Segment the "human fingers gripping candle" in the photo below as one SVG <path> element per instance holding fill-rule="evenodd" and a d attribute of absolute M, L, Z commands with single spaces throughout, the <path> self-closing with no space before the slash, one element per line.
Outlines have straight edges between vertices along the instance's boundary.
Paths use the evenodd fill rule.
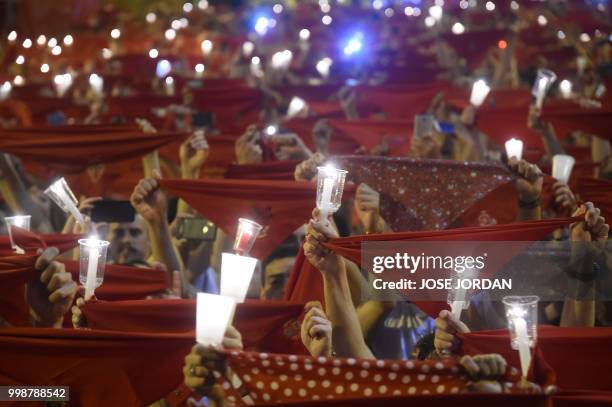
<path fill-rule="evenodd" d="M 508 158 L 509 159 L 513 157 L 517 159 L 518 160 L 522 160 L 523 143 L 522 141 L 514 138 L 509 139 L 505 144 L 506 153 Z"/>
<path fill-rule="evenodd" d="M 567 184 L 571 175 L 572 170 L 575 163 L 575 160 L 572 156 L 559 154 L 553 156 L 552 171 L 552 176 L 560 182 Z"/>
<path fill-rule="evenodd" d="M 196 318 L 196 341 L 200 344 L 207 346 L 220 347 L 222 343 L 225 332 L 230 322 L 233 318 L 235 307 L 235 302 L 233 298 L 228 296 L 204 293 L 197 293 Z"/>
<path fill-rule="evenodd" d="M 537 308 L 539 297 L 535 296 L 505 296 L 503 301 L 506 311 L 511 340 L 511 347 L 519 352 L 522 373 L 523 379 L 527 377 L 531 361 L 531 352 L 530 348 L 533 347 L 537 338 Z"/>
<path fill-rule="evenodd" d="M 79 280 L 85 287 L 85 300 L 89 300 L 93 296 L 95 289 L 102 284 L 106 262 L 106 258 L 107 248 L 111 242 L 100 240 L 94 236 L 88 238 L 79 240 L 80 250 L 80 267 Z"/>
<path fill-rule="evenodd" d="M 320 212 L 320 219 L 327 219 L 327 217 L 335 212 L 340 208 L 344 185 L 347 171 L 339 169 L 337 169 L 330 165 L 327 165 L 322 167 L 318 167 L 317 188 L 317 198 L 316 205 Z"/>

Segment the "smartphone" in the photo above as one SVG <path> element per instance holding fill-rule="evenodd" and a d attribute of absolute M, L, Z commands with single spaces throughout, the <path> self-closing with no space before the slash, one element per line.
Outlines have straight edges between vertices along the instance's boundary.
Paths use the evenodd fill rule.
<path fill-rule="evenodd" d="M 422 114 L 418 115 L 415 115 L 414 128 L 413 132 L 413 136 L 417 138 L 421 138 L 428 134 L 431 134 L 435 129 L 435 120 L 433 114 Z"/>
<path fill-rule="evenodd" d="M 452 123 L 448 122 L 442 122 L 436 121 L 435 123 L 435 127 L 437 131 L 445 135 L 451 135 L 455 133 L 455 127 Z"/>
<path fill-rule="evenodd" d="M 217 227 L 209 220 L 202 218 L 184 218 L 179 221 L 177 232 L 177 238 L 181 239 L 196 240 L 213 241 L 216 239 Z"/>
<path fill-rule="evenodd" d="M 102 200 L 94 203 L 91 213 L 91 218 L 93 222 L 122 223 L 130 223 L 134 221 L 135 217 L 135 211 L 130 202 L 129 201 L 107 200 Z"/>
<path fill-rule="evenodd" d="M 211 112 L 199 112 L 192 114 L 192 126 L 195 128 L 212 128 L 214 124 L 214 114 Z"/>

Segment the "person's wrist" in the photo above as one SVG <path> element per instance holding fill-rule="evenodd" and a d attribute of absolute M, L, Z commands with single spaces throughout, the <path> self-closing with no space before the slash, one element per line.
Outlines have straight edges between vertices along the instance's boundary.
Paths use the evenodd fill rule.
<path fill-rule="evenodd" d="M 541 202 L 539 193 L 537 196 L 531 195 L 527 195 L 519 196 L 518 202 L 519 206 L 519 208 L 526 209 L 534 209 L 540 206 Z"/>

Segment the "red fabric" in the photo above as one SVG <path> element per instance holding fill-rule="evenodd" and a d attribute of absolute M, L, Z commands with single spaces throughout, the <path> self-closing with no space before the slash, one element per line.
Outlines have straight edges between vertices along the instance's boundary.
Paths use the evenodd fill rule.
<path fill-rule="evenodd" d="M 562 389 L 604 390 L 611 391 L 612 387 L 609 370 L 609 361 L 612 357 L 612 328 L 563 328 L 548 326 L 539 326 L 537 344 L 547 362 L 556 372 L 558 386 Z M 511 349 L 507 330 L 497 331 L 476 332 L 462 335 L 463 350 L 468 354 L 483 353 L 498 353 L 505 357 L 510 363 L 517 366 L 518 352 Z"/>
<path fill-rule="evenodd" d="M 184 360 L 194 343 L 193 333 L 169 334 L 136 333 L 67 329 L 12 328 L 0 330 L 0 358 L 4 361 L 0 365 L 0 384 L 7 385 L 69 386 L 71 405 L 80 406 L 131 406 L 138 407 L 149 404 L 163 397 L 177 387 L 183 380 L 182 368 Z"/>
<path fill-rule="evenodd" d="M 381 193 L 381 213 L 392 229 L 400 231 L 426 229 L 445 229 L 468 208 L 499 186 L 511 180 L 510 172 L 502 164 L 490 163 L 461 162 L 446 160 L 432 160 L 362 156 L 334 157 L 334 163 L 340 168 L 347 169 L 349 179 L 357 184 L 364 183 Z"/>
<path fill-rule="evenodd" d="M 241 165 L 235 164 L 231 164 L 228 168 L 225 174 L 225 178 L 232 179 L 249 179 L 272 180 L 285 180 L 289 181 L 294 180 L 294 174 L 295 168 L 299 163 L 299 161 L 273 161 L 269 162 L 264 162 L 256 164 L 245 164 Z"/>
<path fill-rule="evenodd" d="M 36 251 L 48 247 L 56 247 L 62 252 L 75 247 L 81 235 L 38 235 L 24 229 L 13 227 L 12 231 L 16 243 L 27 253 L 23 255 L 16 255 L 10 246 L 10 242 L 7 235 L 0 237 L 0 316 L 15 326 L 29 326 L 29 311 L 24 300 L 25 284 L 41 273 L 33 268 L 38 256 Z"/>
<path fill-rule="evenodd" d="M 39 273 L 33 268 L 37 258 L 36 254 L 30 254 L 26 255 L 7 255 L 0 257 L 0 317 L 14 326 L 25 326 L 29 325 L 29 312 L 24 300 L 24 294 L 25 284 L 36 277 Z"/>
<path fill-rule="evenodd" d="M 572 131 L 581 130 L 587 133 L 599 136 L 612 142 L 612 133 L 610 130 L 610 118 L 612 114 L 612 106 L 605 106 L 599 109 L 592 109 L 582 108 L 575 106 L 561 105 L 563 106 L 545 106 L 543 110 L 542 120 L 551 122 L 555 128 L 557 135 L 562 138 Z"/>
<path fill-rule="evenodd" d="M 216 126 L 224 131 L 243 130 L 248 125 L 258 120 L 262 101 L 262 95 L 260 90 L 256 88 L 242 87 L 210 89 L 205 87 L 193 91 L 193 102 L 192 106 L 200 111 L 211 112 L 215 113 Z"/>
<path fill-rule="evenodd" d="M 238 180 L 162 180 L 161 186 L 169 192 L 178 196 L 225 231 L 230 236 L 234 238 L 239 218 L 244 217 L 260 223 L 264 227 L 250 254 L 263 260 L 288 236 L 307 220 L 315 206 L 316 192 L 316 184 L 290 181 Z"/>
<path fill-rule="evenodd" d="M 165 292 L 168 287 L 168 275 L 165 271 L 146 268 L 134 267 L 119 265 L 107 264 L 105 268 L 104 277 L 104 281 L 100 287 L 96 289 L 95 294 L 98 299 L 115 301 L 124 300 L 134 300 L 143 299 L 149 296 L 159 294 Z M 66 271 L 70 272 L 74 281 L 79 282 L 79 276 L 80 266 L 78 261 L 62 260 L 60 261 L 66 265 Z"/>
<path fill-rule="evenodd" d="M 361 263 L 362 242 L 401 241 L 528 241 L 536 241 L 542 239 L 556 229 L 565 226 L 575 220 L 571 218 L 565 219 L 557 219 L 525 222 L 503 225 L 497 225 L 446 230 L 396 233 L 373 234 L 332 239 L 325 246 L 337 253 L 358 264 Z M 285 289 L 285 300 L 295 302 L 306 302 L 314 300 L 324 301 L 322 278 L 319 271 L 306 259 L 301 249 L 296 259 Z M 438 315 L 439 311 L 447 307 L 446 302 L 419 302 L 418 304 L 425 312 L 434 317 Z"/>
<path fill-rule="evenodd" d="M 591 406 L 610 406 L 612 403 L 612 392 L 598 391 L 562 391 L 553 396 L 553 405 L 556 407 L 575 407 L 588 405 Z"/>
<path fill-rule="evenodd" d="M 154 95 L 150 94 L 148 95 L 132 96 L 110 97 L 106 98 L 106 102 L 108 110 L 105 114 L 109 119 L 113 117 L 125 117 L 129 119 L 140 118 L 149 118 L 153 117 L 152 109 L 157 108 L 164 108 L 172 104 L 181 104 L 181 96 L 172 96 Z"/>
<path fill-rule="evenodd" d="M 317 358 L 288 355 L 226 351 L 224 360 L 233 375 L 218 375 L 217 382 L 222 386 L 229 401 L 244 405 L 241 395 L 249 395 L 255 403 L 278 402 L 283 404 L 308 400 L 341 400 L 348 404 L 355 400 L 389 396 L 406 396 L 429 395 L 449 395 L 463 392 L 469 384 L 457 360 L 440 360 L 414 361 L 349 359 L 341 358 Z M 504 381 L 515 383 L 519 380 L 518 370 L 511 369 Z"/>
<path fill-rule="evenodd" d="M 385 86 L 361 86 L 357 87 L 357 92 L 360 101 L 378 106 L 385 114 L 387 119 L 396 120 L 412 120 L 414 115 L 426 112 L 429 107 L 433 97 L 440 92 L 449 89 L 449 84 L 442 82 L 424 85 L 407 85 Z"/>
<path fill-rule="evenodd" d="M 39 248 L 56 247 L 61 253 L 78 246 L 78 240 L 83 235 L 65 234 L 39 234 L 17 227 L 13 227 L 12 232 L 15 243 L 25 251 L 29 253 L 35 253 Z M 11 248 L 9 236 L 0 236 L 0 254 L 12 255 L 14 252 Z"/>
<path fill-rule="evenodd" d="M 329 120 L 328 125 L 335 131 L 331 138 L 342 137 L 354 140 L 359 146 L 363 146 L 369 151 L 384 142 L 388 144 L 391 156 L 398 156 L 407 155 L 410 149 L 410 142 L 413 126 L 413 120 L 397 120 L 393 121 L 389 120 L 337 120 Z"/>
<path fill-rule="evenodd" d="M 162 132 L 151 134 L 146 134 L 135 129 L 129 130 L 124 126 L 57 126 L 41 128 L 32 128 L 5 130 L 0 132 L 0 151 L 14 154 L 25 160 L 31 160 L 45 163 L 49 168 L 62 172 L 78 172 L 93 164 L 115 162 L 144 155 L 178 139 L 184 139 L 189 134 L 183 133 Z"/>
<path fill-rule="evenodd" d="M 195 328 L 195 300 L 149 300 L 141 301 L 90 302 L 81 307 L 90 328 L 126 332 L 143 332 L 147 333 L 164 332 L 174 333 L 193 332 Z M 303 304 L 267 301 L 249 301 L 238 304 L 233 324 L 241 334 L 246 349 L 282 353 L 306 353 L 299 337 L 300 324 L 299 319 L 303 311 Z"/>
<path fill-rule="evenodd" d="M 501 407 L 513 407 L 517 406 L 528 407 L 548 407 L 550 403 L 550 398 L 542 395 L 516 394 L 493 394 L 471 393 L 445 395 L 441 394 L 431 395 L 424 395 L 392 396 L 382 397 L 378 396 L 366 397 L 350 400 L 350 406 L 365 407 L 375 406 L 396 407 L 420 407 L 424 406 L 433 407 L 488 407 L 492 406 Z M 317 401 L 287 402 L 283 404 L 294 407 L 301 406 L 307 407 L 316 406 L 334 407 L 335 406 L 343 407 L 347 405 L 347 401 L 343 399 L 329 399 Z M 590 397 L 585 400 L 591 400 Z"/>

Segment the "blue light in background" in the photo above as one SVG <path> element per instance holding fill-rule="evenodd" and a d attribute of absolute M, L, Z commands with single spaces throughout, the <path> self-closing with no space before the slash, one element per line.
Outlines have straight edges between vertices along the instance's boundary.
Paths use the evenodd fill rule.
<path fill-rule="evenodd" d="M 363 46 L 363 34 L 359 32 L 353 35 L 347 42 L 343 49 L 343 53 L 347 56 L 351 56 L 358 53 L 362 50 Z"/>

